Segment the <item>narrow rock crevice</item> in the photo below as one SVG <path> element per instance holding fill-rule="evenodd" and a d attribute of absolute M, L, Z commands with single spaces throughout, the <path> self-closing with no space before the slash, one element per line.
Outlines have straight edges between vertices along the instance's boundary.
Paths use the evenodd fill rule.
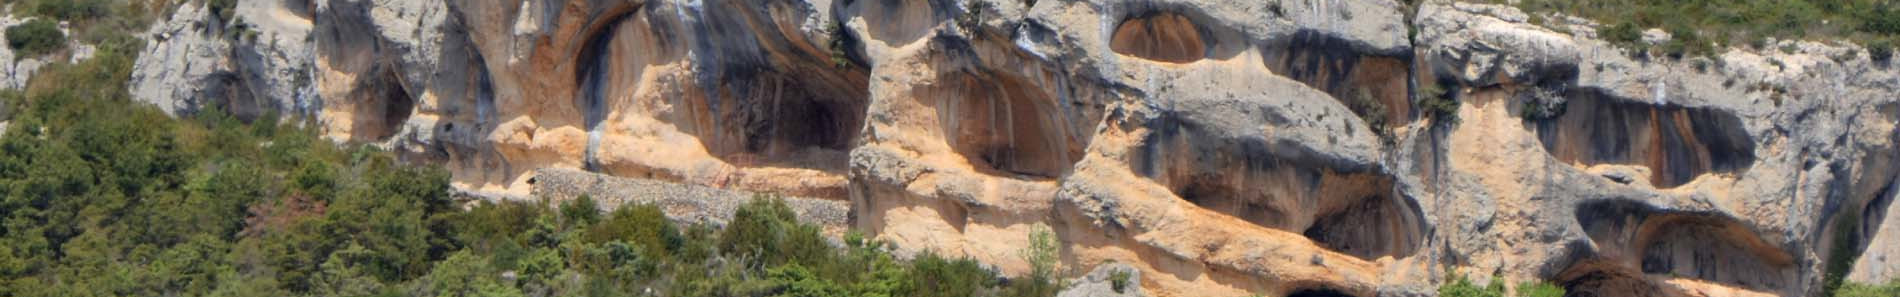
<path fill-rule="evenodd" d="M 1755 144 L 1746 131 L 1740 116 L 1724 110 L 1621 100 L 1597 90 L 1579 88 L 1565 94 L 1567 101 L 1564 113 L 1554 119 L 1536 122 L 1536 131 L 1545 150 L 1562 162 L 1576 164 L 1621 164 L 1646 166 L 1651 170 L 1650 183 L 1660 188 L 1672 188 L 1689 182 L 1704 174 L 1715 173 L 1735 173 L 1751 166 L 1754 161 Z"/>
<path fill-rule="evenodd" d="M 587 131 L 587 141 L 582 162 L 585 170 L 598 172 L 599 166 L 596 155 L 599 149 L 601 138 L 600 124 L 604 119 L 607 109 L 605 105 L 606 95 L 604 90 L 609 84 L 610 67 L 604 65 L 613 59 L 605 55 L 613 54 L 612 45 L 622 24 L 634 14 L 622 14 L 613 17 L 597 30 L 589 34 L 577 56 L 574 79 L 579 85 L 576 89 L 573 106 L 581 113 L 583 130 Z"/>

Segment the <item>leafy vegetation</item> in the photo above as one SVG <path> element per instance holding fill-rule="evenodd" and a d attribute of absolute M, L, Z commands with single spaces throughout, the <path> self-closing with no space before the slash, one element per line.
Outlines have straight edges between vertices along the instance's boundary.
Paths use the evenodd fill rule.
<path fill-rule="evenodd" d="M 1124 270 L 1114 270 L 1110 274 L 1111 289 L 1117 293 L 1124 293 L 1132 284 L 1132 272 Z"/>
<path fill-rule="evenodd" d="M 849 48 L 848 35 L 840 22 L 834 21 L 830 21 L 826 23 L 825 33 L 828 36 L 826 49 L 829 55 L 829 58 L 834 68 L 844 68 L 852 66 L 853 62 L 848 55 Z"/>
<path fill-rule="evenodd" d="M 1900 40 L 1900 2 L 1888 0 L 1702 0 L 1680 1 L 1606 0 L 1524 0 L 1515 2 L 1518 7 L 1534 14 L 1557 12 L 1601 21 L 1609 26 L 1599 29 L 1599 37 L 1641 53 L 1647 50 L 1640 43 L 1640 28 L 1665 28 L 1674 39 L 1660 48 L 1663 54 L 1673 57 L 1708 55 L 1716 48 L 1731 45 L 1751 45 L 1760 50 L 1766 38 L 1791 39 L 1842 39 L 1860 42 Z"/>
<path fill-rule="evenodd" d="M 1372 131 L 1383 139 L 1389 140 L 1390 136 L 1387 128 L 1388 124 L 1386 116 L 1388 112 L 1385 104 L 1373 96 L 1370 90 L 1362 87 L 1353 89 L 1350 94 L 1346 103 L 1347 107 L 1357 115 Z"/>
<path fill-rule="evenodd" d="M 59 30 L 57 22 L 42 18 L 32 20 L 6 29 L 6 35 L 9 48 L 19 53 L 17 57 L 26 58 L 42 56 L 64 48 L 66 41 L 66 36 Z"/>
<path fill-rule="evenodd" d="M 1426 81 L 1421 81 L 1416 91 L 1417 105 L 1427 117 L 1441 121 L 1446 124 L 1455 124 L 1459 121 L 1457 114 L 1460 104 L 1449 90 L 1434 82 Z"/>
<path fill-rule="evenodd" d="M 1831 291 L 1831 296 L 1838 297 L 1883 297 L 1900 296 L 1900 279 L 1896 279 L 1880 285 L 1855 283 L 1849 282 L 1844 284 L 1835 290 Z"/>
<path fill-rule="evenodd" d="M 1507 296 L 1522 297 L 1563 297 L 1566 291 L 1562 288 L 1546 282 L 1529 281 L 1521 283 L 1517 286 L 1515 295 L 1507 295 L 1505 286 L 1495 278 L 1487 284 L 1481 286 L 1460 275 L 1454 274 L 1454 278 L 1439 287 L 1438 292 L 1440 297 L 1503 297 Z"/>

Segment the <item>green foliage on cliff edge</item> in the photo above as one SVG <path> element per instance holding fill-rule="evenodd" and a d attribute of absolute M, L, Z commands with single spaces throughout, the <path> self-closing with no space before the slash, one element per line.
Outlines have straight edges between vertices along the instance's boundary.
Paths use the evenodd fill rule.
<path fill-rule="evenodd" d="M 7 28 L 5 32 L 8 47 L 17 53 L 16 57 L 23 58 L 34 58 L 54 52 L 65 47 L 66 37 L 64 33 L 60 31 L 56 22 L 45 19 L 35 19 L 24 23 Z"/>
<path fill-rule="evenodd" d="M 1592 19 L 1605 25 L 1597 31 L 1603 39 L 1629 48 L 1638 53 L 1649 51 L 1639 43 L 1641 28 L 1663 28 L 1675 38 L 1656 50 L 1668 56 L 1696 56 L 1713 54 L 1718 47 L 1734 45 L 1749 45 L 1761 50 L 1765 38 L 1824 40 L 1837 39 L 1864 43 L 1900 39 L 1900 1 L 1884 0 L 1699 0 L 1677 1 L 1623 0 L 1524 0 L 1515 2 L 1518 7 L 1533 14 L 1555 12 Z"/>

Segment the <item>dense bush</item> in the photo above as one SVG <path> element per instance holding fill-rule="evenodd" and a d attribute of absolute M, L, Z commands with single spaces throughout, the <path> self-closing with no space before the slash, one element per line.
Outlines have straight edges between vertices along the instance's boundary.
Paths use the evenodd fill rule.
<path fill-rule="evenodd" d="M 1437 83 L 1428 81 L 1419 83 L 1419 87 L 1416 91 L 1418 105 L 1424 115 L 1445 124 L 1456 124 L 1459 120 L 1456 112 L 1460 107 L 1460 102 L 1456 100 L 1454 94 Z"/>
<path fill-rule="evenodd" d="M 68 20 L 81 20 L 94 19 L 108 16 L 111 12 L 112 0 L 27 0 L 15 7 L 24 8 L 26 12 L 36 16 Z"/>
<path fill-rule="evenodd" d="M 1878 39 L 1869 42 L 1866 47 L 1871 59 L 1878 62 L 1889 62 L 1893 58 L 1894 50 L 1894 41 L 1891 39 Z"/>
<path fill-rule="evenodd" d="M 6 29 L 6 35 L 9 48 L 18 53 L 18 57 L 26 58 L 41 56 L 64 48 L 66 41 L 66 36 L 59 30 L 57 22 L 42 18 L 32 20 Z"/>

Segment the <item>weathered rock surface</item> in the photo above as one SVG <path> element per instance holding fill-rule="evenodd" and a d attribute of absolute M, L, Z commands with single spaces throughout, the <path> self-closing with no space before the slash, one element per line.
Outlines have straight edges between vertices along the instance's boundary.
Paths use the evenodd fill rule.
<path fill-rule="evenodd" d="M 583 192 L 608 201 L 640 201 L 714 213 L 749 192 L 776 192 L 849 208 L 817 219 L 874 233 L 906 253 L 925 251 L 973 257 L 1014 276 L 1029 269 L 1019 255 L 1032 231 L 1048 225 L 1064 243 L 1061 262 L 1071 268 L 1123 267 L 1139 270 L 1140 293 L 1162 296 L 1430 296 L 1449 268 L 1475 278 L 1537 279 L 1604 296 L 1816 295 L 1829 265 L 1850 265 L 1854 280 L 1875 280 L 1896 274 L 1896 221 L 1892 216 L 1900 118 L 1900 72 L 1850 44 L 1779 40 L 1789 52 L 1730 49 L 1711 57 L 1668 58 L 1627 52 L 1597 39 L 1594 22 L 1557 15 L 1545 27 L 1507 6 L 1433 2 L 1412 8 L 1387 0 L 1270 1 L 1216 0 L 1105 1 L 875 0 L 525 0 L 521 1 L 277 0 L 245 2 L 238 13 L 257 21 L 258 42 L 222 37 L 216 18 L 188 8 L 153 30 L 158 43 L 141 60 L 133 90 L 143 99 L 180 113 L 207 106 L 249 106 L 312 118 L 334 140 L 375 143 L 452 169 L 457 188 L 490 197 L 570 197 Z M 1449 121 L 1421 109 L 1434 87 L 1459 104 Z M 1827 263 L 1836 249 L 1862 255 L 1857 263 Z"/>
<path fill-rule="evenodd" d="M 1113 263 L 1107 263 L 1097 266 L 1089 273 L 1076 279 L 1072 285 L 1058 293 L 1057 297 L 1123 297 L 1146 296 L 1139 285 L 1141 281 L 1141 271 L 1137 268 L 1125 264 Z M 1118 280 L 1117 275 L 1122 276 Z"/>
<path fill-rule="evenodd" d="M 563 201 L 586 195 L 596 200 L 604 212 L 626 204 L 643 204 L 659 206 L 673 219 L 686 223 L 705 223 L 721 227 L 729 221 L 738 207 L 761 195 L 756 193 L 641 179 L 617 177 L 571 169 L 536 169 L 532 197 Z M 849 205 L 841 201 L 794 197 L 780 197 L 796 213 L 800 221 L 822 226 L 829 234 L 838 235 L 847 229 Z"/>

